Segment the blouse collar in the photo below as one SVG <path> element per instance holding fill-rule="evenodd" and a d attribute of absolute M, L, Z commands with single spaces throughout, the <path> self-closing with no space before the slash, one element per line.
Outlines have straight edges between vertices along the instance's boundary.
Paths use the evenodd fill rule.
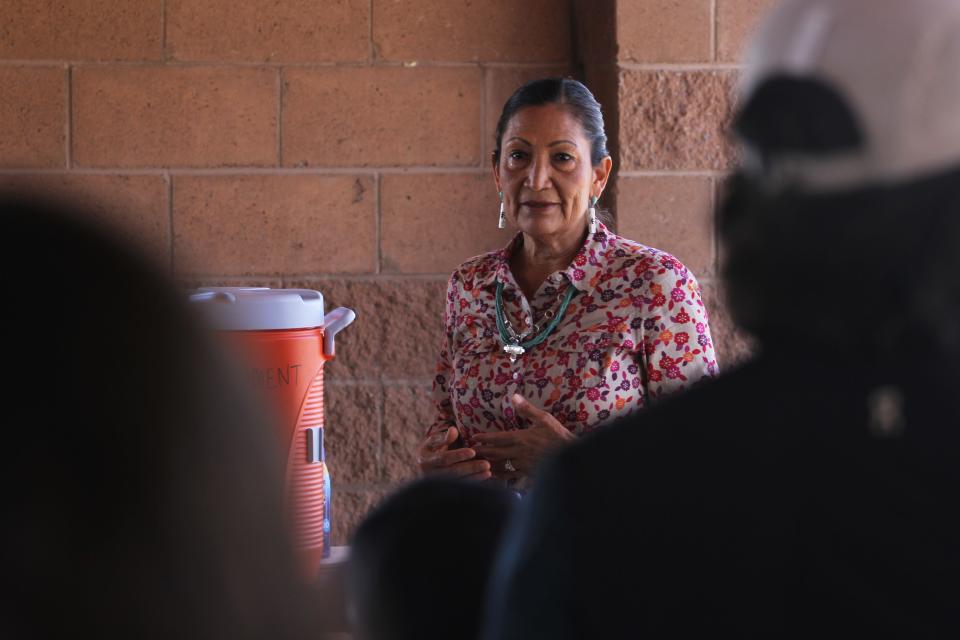
<path fill-rule="evenodd" d="M 598 220 L 596 232 L 587 235 L 585 242 L 566 269 L 560 270 L 551 276 L 558 274 L 565 276 L 572 285 L 582 292 L 588 292 L 596 288 L 602 269 L 602 259 L 611 239 L 612 234 L 604 224 Z M 514 250 L 522 245 L 522 233 L 518 232 L 505 247 L 495 252 L 495 268 L 490 270 L 488 277 L 483 285 L 493 285 L 495 281 L 511 282 L 509 260 Z"/>

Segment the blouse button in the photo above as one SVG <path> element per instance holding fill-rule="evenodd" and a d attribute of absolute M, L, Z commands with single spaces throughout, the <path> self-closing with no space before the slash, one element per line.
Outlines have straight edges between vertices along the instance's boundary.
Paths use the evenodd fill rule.
<path fill-rule="evenodd" d="M 521 375 L 517 372 L 514 372 L 512 377 L 513 377 L 514 380 L 518 380 L 520 376 Z"/>

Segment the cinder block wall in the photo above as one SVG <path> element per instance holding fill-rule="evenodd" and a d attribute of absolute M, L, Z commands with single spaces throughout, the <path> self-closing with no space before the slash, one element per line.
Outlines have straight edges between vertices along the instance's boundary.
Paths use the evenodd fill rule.
<path fill-rule="evenodd" d="M 713 212 L 721 184 L 736 159 L 727 132 L 741 56 L 750 32 L 776 0 L 619 0 L 616 4 L 616 73 L 619 140 L 617 195 L 618 230 L 623 235 L 672 251 L 698 275 L 711 316 L 711 324 L 722 368 L 732 366 L 747 355 L 750 345 L 744 336 L 735 331 L 723 306 L 718 283 L 718 244 Z"/>
<path fill-rule="evenodd" d="M 497 202 L 488 162 L 496 119 L 506 97 L 527 78 L 571 73 L 588 80 L 604 103 L 620 173 L 609 197 L 622 234 L 674 252 L 700 275 L 710 301 L 722 365 L 740 356 L 744 344 L 732 331 L 716 295 L 716 251 L 711 206 L 732 154 L 722 134 L 741 41 L 768 0 L 308 0 L 227 2 L 216 0 L 4 0 L 0 5 L 0 187 L 26 184 L 67 195 L 121 230 L 182 282 L 317 288 L 325 293 L 329 304 L 356 308 L 359 320 L 338 338 L 338 358 L 328 366 L 327 440 L 336 486 L 336 542 L 342 542 L 355 521 L 390 488 L 412 475 L 414 447 L 431 416 L 428 391 L 440 327 L 444 284 L 451 269 L 464 258 L 504 244 L 510 235 L 495 228 Z"/>
<path fill-rule="evenodd" d="M 526 78 L 569 73 L 573 61 L 570 7 L 568 0 L 485 0 L 481 2 L 366 0 L 210 1 L 188 0 L 85 0 L 81 1 L 5 0 L 0 5 L 0 185 L 32 184 L 43 190 L 66 193 L 111 220 L 183 282 L 317 288 L 330 304 L 354 307 L 359 320 L 338 338 L 338 359 L 328 365 L 327 439 L 336 489 L 336 536 L 342 541 L 354 521 L 388 488 L 413 474 L 413 449 L 431 416 L 428 392 L 441 323 L 443 289 L 449 272 L 464 258 L 503 245 L 510 236 L 496 229 L 497 199 L 488 163 L 495 120 L 507 95 Z"/>

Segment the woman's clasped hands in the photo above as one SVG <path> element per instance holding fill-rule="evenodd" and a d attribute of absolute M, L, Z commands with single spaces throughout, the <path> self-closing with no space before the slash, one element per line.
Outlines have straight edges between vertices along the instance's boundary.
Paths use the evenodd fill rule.
<path fill-rule="evenodd" d="M 527 428 L 505 431 L 478 433 L 472 439 L 473 446 L 479 456 L 490 462 L 493 475 L 498 478 L 517 478 L 526 476 L 533 471 L 541 459 L 559 445 L 575 439 L 575 435 L 565 427 L 551 414 L 534 406 L 519 394 L 513 394 L 512 404 L 518 418 L 527 424 Z"/>
<path fill-rule="evenodd" d="M 422 473 L 426 474 L 437 473 L 478 480 L 485 480 L 492 477 L 491 466 L 487 460 L 477 459 L 477 452 L 472 448 L 465 447 L 453 448 L 459 439 L 459 430 L 455 427 L 450 427 L 427 437 L 420 446 L 418 450 L 418 465 Z"/>
<path fill-rule="evenodd" d="M 527 424 L 526 428 L 504 431 L 480 433 L 473 436 L 469 447 L 453 448 L 459 437 L 459 430 L 454 426 L 427 437 L 418 450 L 418 463 L 422 473 L 439 473 L 479 480 L 484 480 L 493 477 L 504 479 L 524 477 L 533 471 L 540 460 L 556 447 L 575 438 L 552 414 L 537 408 L 519 394 L 514 394 L 511 400 L 518 419 Z"/>

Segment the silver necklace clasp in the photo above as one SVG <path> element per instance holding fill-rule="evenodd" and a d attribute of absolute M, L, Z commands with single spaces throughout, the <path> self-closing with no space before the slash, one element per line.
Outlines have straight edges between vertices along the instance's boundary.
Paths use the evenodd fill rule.
<path fill-rule="evenodd" d="M 502 346 L 503 351 L 509 355 L 511 362 L 515 362 L 517 358 L 525 353 L 525 349 L 521 345 L 514 343 L 516 344 L 506 344 Z"/>

